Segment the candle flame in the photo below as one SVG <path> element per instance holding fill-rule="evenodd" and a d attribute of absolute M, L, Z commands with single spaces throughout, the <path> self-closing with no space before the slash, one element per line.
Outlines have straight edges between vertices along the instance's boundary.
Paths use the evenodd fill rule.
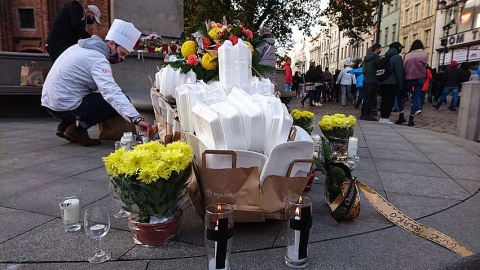
<path fill-rule="evenodd" d="M 217 212 L 222 212 L 222 208 L 221 204 L 217 204 Z"/>
<path fill-rule="evenodd" d="M 301 204 L 303 200 L 302 196 L 300 196 L 298 202 L 300 204 Z"/>
<path fill-rule="evenodd" d="M 295 211 L 295 215 L 298 216 L 300 216 L 300 208 L 298 207 L 296 207 Z"/>

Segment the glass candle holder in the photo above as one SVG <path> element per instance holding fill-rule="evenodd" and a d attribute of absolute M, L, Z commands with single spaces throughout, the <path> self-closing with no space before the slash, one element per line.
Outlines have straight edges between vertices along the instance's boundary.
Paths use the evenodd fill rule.
<path fill-rule="evenodd" d="M 287 245 L 287 251 L 285 257 L 285 263 L 289 266 L 295 268 L 304 268 L 308 266 L 308 244 L 310 232 L 312 225 L 312 203 L 310 198 L 301 196 L 296 198 L 287 197 L 285 200 L 285 215 L 286 223 L 285 225 Z"/>
<path fill-rule="evenodd" d="M 81 228 L 80 221 L 80 199 L 76 196 L 57 196 L 57 200 L 59 207 L 63 224 L 63 227 L 66 232 L 73 232 L 77 231 Z"/>
<path fill-rule="evenodd" d="M 216 203 L 207 205 L 205 219 L 205 244 L 207 253 L 208 267 L 209 270 L 222 269 L 230 269 L 229 260 L 233 238 L 233 227 L 234 223 L 233 216 L 233 208 L 231 205 L 223 203 Z"/>

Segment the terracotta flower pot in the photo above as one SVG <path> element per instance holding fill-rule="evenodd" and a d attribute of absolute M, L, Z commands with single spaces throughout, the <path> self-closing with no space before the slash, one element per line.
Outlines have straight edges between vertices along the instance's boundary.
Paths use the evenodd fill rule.
<path fill-rule="evenodd" d="M 128 220 L 134 243 L 147 246 L 156 246 L 165 245 L 171 241 L 177 234 L 181 213 L 171 219 L 165 222 L 156 224 L 142 223 L 134 220 L 129 216 Z"/>

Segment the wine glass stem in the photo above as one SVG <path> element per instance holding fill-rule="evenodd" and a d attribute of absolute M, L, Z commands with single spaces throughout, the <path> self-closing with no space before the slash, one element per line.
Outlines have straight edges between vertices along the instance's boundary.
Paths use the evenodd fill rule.
<path fill-rule="evenodd" d="M 101 248 L 101 239 L 97 239 L 99 240 L 95 240 L 99 243 L 96 246 L 96 256 L 98 257 L 103 256 L 104 253 Z"/>

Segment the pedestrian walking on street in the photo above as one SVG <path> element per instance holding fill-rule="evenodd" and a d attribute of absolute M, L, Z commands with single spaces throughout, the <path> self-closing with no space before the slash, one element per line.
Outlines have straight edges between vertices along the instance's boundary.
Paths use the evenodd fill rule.
<path fill-rule="evenodd" d="M 404 115 L 405 99 L 407 97 L 407 93 L 413 90 L 412 99 L 412 104 L 408 122 L 408 126 L 414 126 L 414 117 L 417 112 L 421 112 L 421 102 L 422 88 L 424 84 L 426 76 L 426 70 L 428 55 L 424 50 L 423 43 L 418 39 L 413 41 L 409 51 L 405 56 L 404 60 L 405 80 L 405 89 L 400 88 L 400 93 L 397 97 L 399 112 L 399 117 L 395 124 L 402 124 L 406 122 Z"/>
<path fill-rule="evenodd" d="M 333 76 L 330 72 L 328 68 L 329 67 L 325 67 L 324 76 L 324 85 L 325 87 L 323 89 L 324 92 L 322 92 L 323 99 L 325 103 L 331 101 L 332 99 L 332 84 Z"/>
<path fill-rule="evenodd" d="M 362 103 L 363 103 L 364 87 L 364 77 L 362 64 L 362 60 L 358 59 L 353 69 L 349 71 L 349 73 L 355 75 L 356 80 L 355 95 L 354 93 L 355 103 L 355 107 L 357 110 Z"/>
<path fill-rule="evenodd" d="M 401 53 L 403 46 L 400 42 L 394 42 L 389 45 L 389 48 L 384 57 L 389 57 L 389 65 L 392 72 L 388 78 L 380 83 L 379 87 L 381 92 L 382 98 L 380 106 L 381 112 L 379 123 L 394 124 L 389 118 L 391 114 L 395 97 L 399 93 L 401 89 L 404 89 L 404 69 L 403 60 L 399 54 Z"/>
<path fill-rule="evenodd" d="M 100 25 L 100 19 L 101 13 L 97 6 L 93 5 L 89 5 L 84 8 L 78 1 L 72 0 L 65 4 L 55 18 L 53 25 L 50 31 L 46 42 L 45 47 L 51 58 L 53 63 L 65 50 L 71 46 L 76 44 L 78 40 L 91 37 L 91 34 L 86 31 L 86 26 L 96 22 Z"/>
<path fill-rule="evenodd" d="M 311 100 L 310 101 L 310 106 L 314 107 L 314 103 L 315 87 L 315 76 L 316 78 L 315 64 L 312 62 L 305 76 L 305 90 L 307 93 L 305 97 L 301 100 L 302 107 L 304 107 L 304 104 L 307 99 Z"/>
<path fill-rule="evenodd" d="M 262 42 L 256 49 L 256 51 L 259 55 L 260 59 L 258 64 L 269 66 L 276 69 L 276 50 L 274 45 L 275 41 L 275 37 L 270 33 L 270 27 L 264 25 L 259 31 L 259 38 Z M 271 72 L 264 75 L 265 77 L 269 78 L 271 82 L 275 82 L 275 76 L 276 72 Z"/>
<path fill-rule="evenodd" d="M 420 114 L 423 110 L 423 106 L 425 102 L 425 99 L 429 92 L 429 89 L 431 89 L 430 83 L 433 77 L 431 68 L 428 64 L 426 70 L 426 75 L 424 84 L 422 88 L 422 92 L 420 106 L 419 111 L 418 109 L 415 113 L 416 115 Z M 430 96 L 429 100 L 431 98 Z"/>
<path fill-rule="evenodd" d="M 458 95 L 460 83 L 461 83 L 463 78 L 465 78 L 465 72 L 458 68 L 458 63 L 454 59 L 450 64 L 448 69 L 444 72 L 443 76 L 444 86 L 442 95 L 439 100 L 437 104 L 432 106 L 438 110 L 442 104 L 446 102 L 447 95 L 451 92 L 453 96 L 452 100 L 452 104 L 450 109 L 453 111 L 457 111 L 458 101 Z"/>
<path fill-rule="evenodd" d="M 376 75 L 376 71 L 381 59 L 379 55 L 381 51 L 381 45 L 377 43 L 372 46 L 368 51 L 365 57 L 363 62 L 364 76 L 364 101 L 362 105 L 361 110 L 360 119 L 370 121 L 378 121 L 372 111 L 377 108 L 378 82 Z"/>
<path fill-rule="evenodd" d="M 346 106 L 348 103 L 349 98 L 348 96 L 351 90 L 352 85 L 356 85 L 356 80 L 354 75 L 349 73 L 349 72 L 352 68 L 350 67 L 351 63 L 351 62 L 350 58 L 345 61 L 344 68 L 340 73 L 336 81 L 336 83 L 340 85 L 341 102 L 342 106 Z"/>
<path fill-rule="evenodd" d="M 300 76 L 300 72 L 298 71 L 296 71 L 293 77 L 292 82 L 292 91 L 294 91 L 296 92 L 296 96 L 297 98 L 300 97 L 300 90 L 299 86 L 301 81 L 302 80 Z"/>
<path fill-rule="evenodd" d="M 322 106 L 322 104 L 320 102 L 321 97 L 322 93 L 324 76 L 322 68 L 319 64 L 315 69 L 315 91 L 314 106 Z"/>

